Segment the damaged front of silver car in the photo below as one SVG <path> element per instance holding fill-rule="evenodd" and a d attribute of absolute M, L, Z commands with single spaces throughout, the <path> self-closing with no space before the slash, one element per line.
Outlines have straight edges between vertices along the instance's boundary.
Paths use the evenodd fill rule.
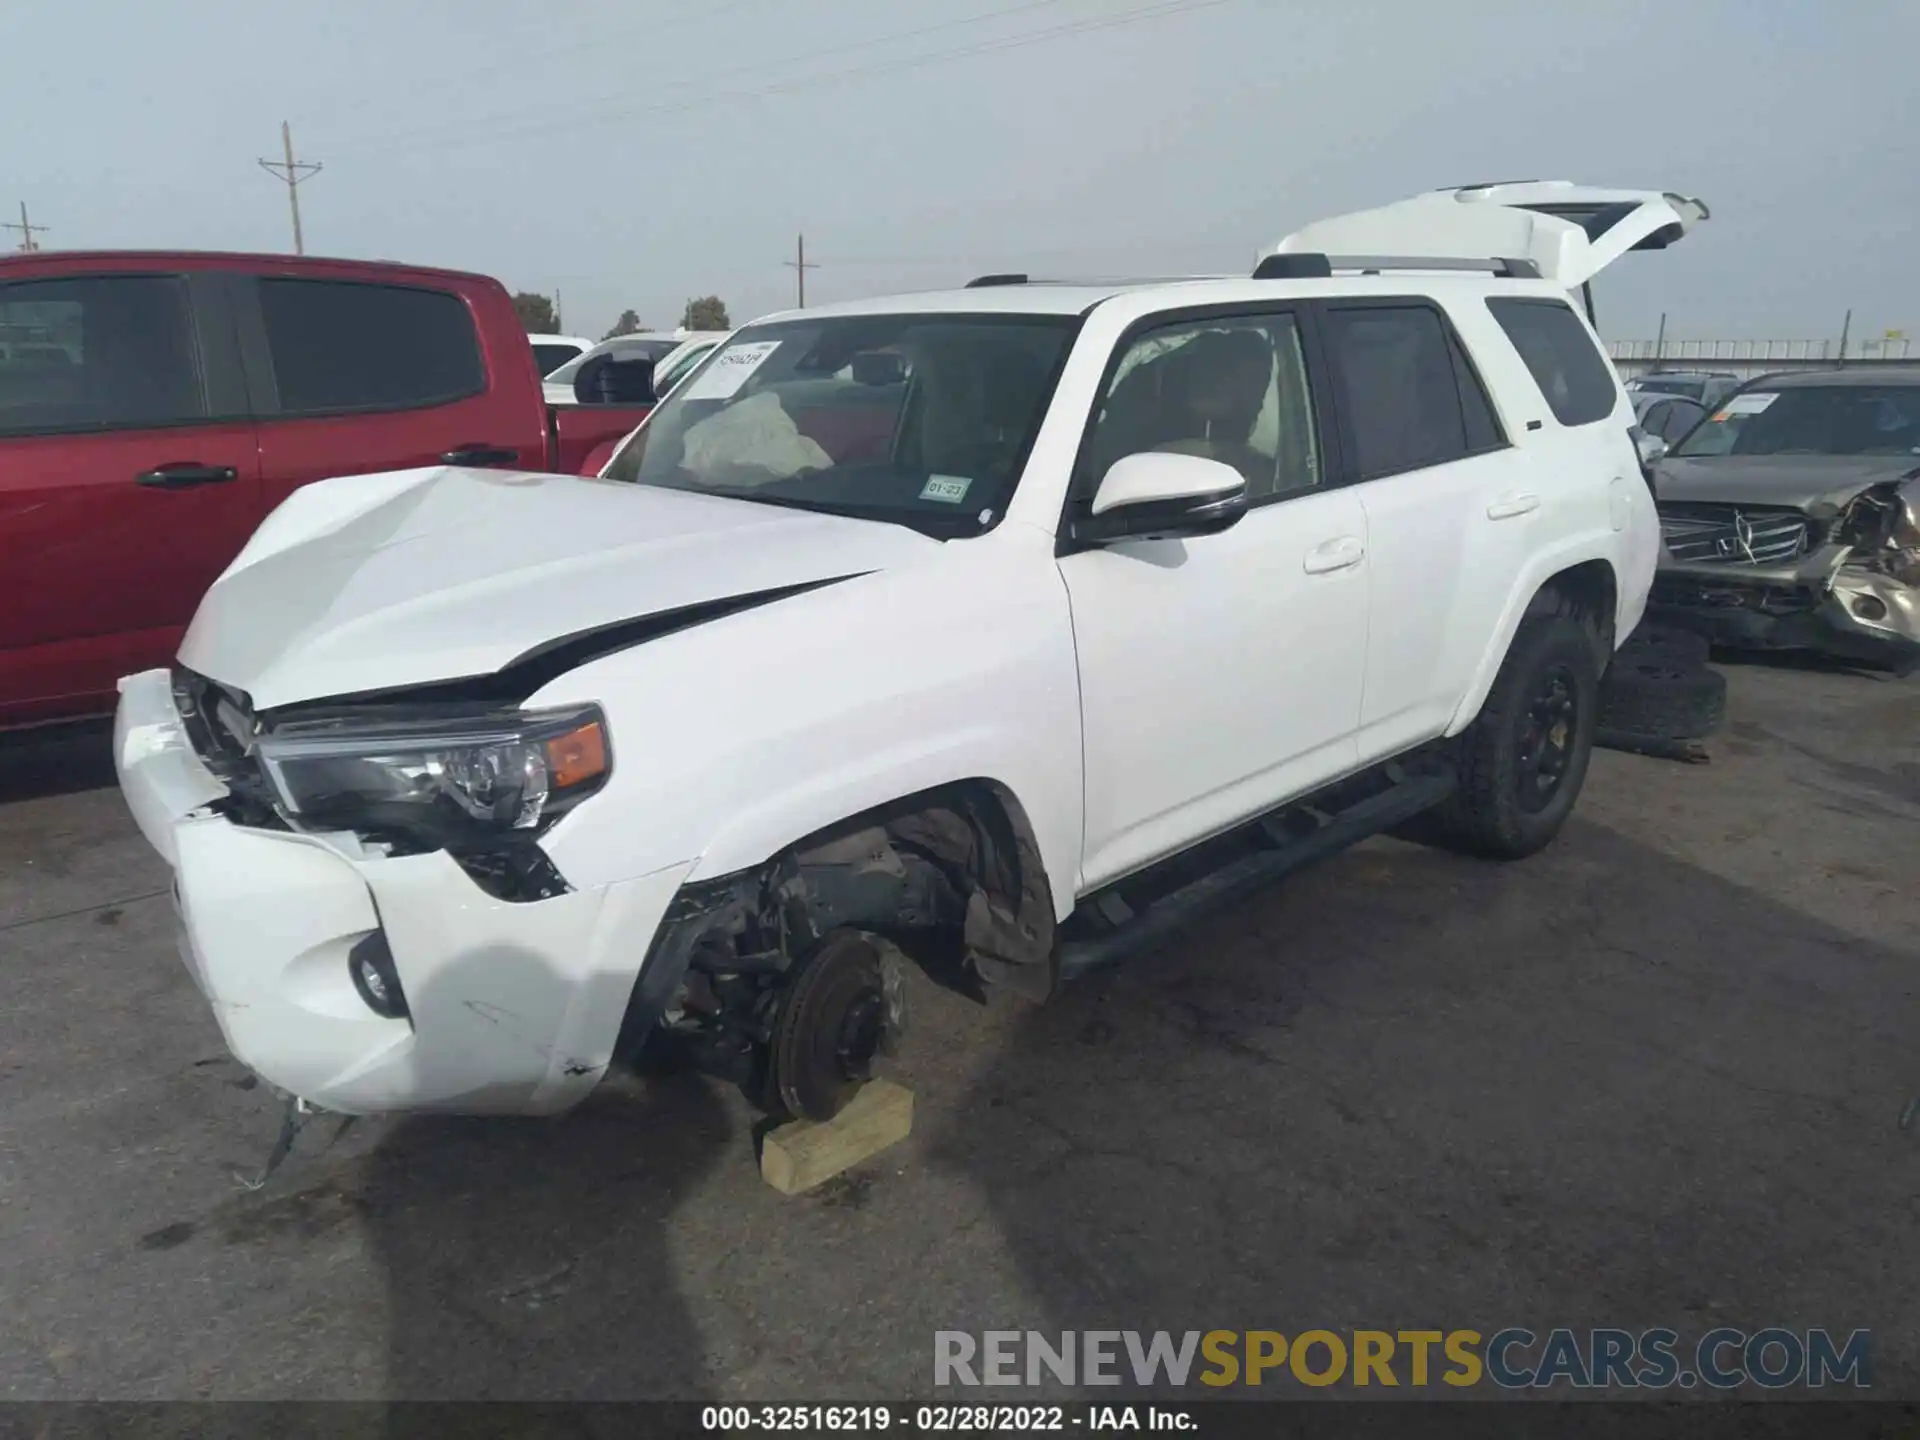
<path fill-rule="evenodd" d="M 1920 369 L 1823 371 L 1762 378 L 1726 401 L 1654 468 L 1665 550 L 1649 608 L 1729 648 L 1813 651 L 1908 673 L 1920 667 Z"/>

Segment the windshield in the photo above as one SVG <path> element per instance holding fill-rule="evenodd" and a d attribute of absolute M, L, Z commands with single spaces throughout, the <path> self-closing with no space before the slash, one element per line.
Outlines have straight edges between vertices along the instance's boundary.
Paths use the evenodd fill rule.
<path fill-rule="evenodd" d="M 1674 453 L 1679 456 L 1762 455 L 1864 456 L 1920 454 L 1920 386 L 1814 385 L 1774 390 L 1746 391 L 1731 398 L 1690 432 Z"/>
<path fill-rule="evenodd" d="M 994 524 L 1011 494 L 1079 321 L 1071 316 L 895 314 L 800 320 L 742 329 L 664 401 L 604 472 L 606 478 L 897 522 L 941 536 L 974 534 Z"/>
<path fill-rule="evenodd" d="M 604 342 L 584 352 L 572 354 L 572 358 L 545 376 L 546 381 L 558 383 L 570 383 L 588 359 L 606 353 L 616 353 L 629 358 L 638 357 L 657 362 L 678 347 L 681 342 L 669 337 L 655 339 L 633 340 L 621 340 L 616 343 Z"/>
<path fill-rule="evenodd" d="M 684 353 L 655 375 L 654 382 L 656 394 L 664 395 L 683 378 L 709 353 L 716 347 L 717 340 L 683 346 Z"/>

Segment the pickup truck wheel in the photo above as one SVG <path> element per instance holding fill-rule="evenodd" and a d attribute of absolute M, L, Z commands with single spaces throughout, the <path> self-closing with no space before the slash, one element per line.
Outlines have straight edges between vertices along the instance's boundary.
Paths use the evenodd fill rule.
<path fill-rule="evenodd" d="M 1531 855 L 1551 843 L 1572 811 L 1588 769 L 1595 731 L 1599 685 L 1595 671 L 1593 638 L 1581 621 L 1565 613 L 1525 620 L 1517 634 L 1480 715 L 1457 743 L 1458 790 L 1434 813 L 1432 831 L 1440 842 L 1491 858 L 1515 859 Z"/>
<path fill-rule="evenodd" d="M 830 933 L 804 962 L 781 998 L 770 1044 L 770 1096 L 791 1116 L 819 1121 L 832 1120 L 872 1074 L 874 1060 L 893 1051 L 905 1023 L 904 989 L 897 963 L 873 935 L 845 928 Z"/>

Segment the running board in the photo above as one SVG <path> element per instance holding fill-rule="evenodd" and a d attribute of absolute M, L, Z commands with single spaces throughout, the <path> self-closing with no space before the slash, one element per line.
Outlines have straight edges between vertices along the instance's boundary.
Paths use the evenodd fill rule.
<path fill-rule="evenodd" d="M 1451 768 L 1433 773 L 1389 775 L 1388 786 L 1329 813 L 1309 798 L 1266 814 L 1248 828 L 1259 832 L 1260 846 L 1177 888 L 1135 911 L 1118 892 L 1127 880 L 1089 896 L 1077 911 L 1111 927 L 1096 935 L 1064 941 L 1056 953 L 1056 973 L 1060 982 L 1109 966 L 1184 929 L 1199 916 L 1254 893 L 1286 875 L 1402 823 L 1446 800 L 1458 783 Z"/>

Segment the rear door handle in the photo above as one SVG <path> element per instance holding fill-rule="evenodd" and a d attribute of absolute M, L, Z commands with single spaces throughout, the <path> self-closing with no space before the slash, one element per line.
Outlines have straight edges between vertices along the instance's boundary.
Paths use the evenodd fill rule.
<path fill-rule="evenodd" d="M 136 483 L 145 487 L 172 490 L 192 488 L 208 484 L 232 482 L 238 477 L 237 468 L 229 466 L 210 466 L 195 462 L 172 462 L 137 474 L 134 478 Z"/>
<path fill-rule="evenodd" d="M 487 444 L 469 444 L 444 452 L 439 459 L 447 465 L 478 467 L 516 463 L 520 457 L 517 451 Z"/>
<path fill-rule="evenodd" d="M 1321 574 L 1347 569 L 1359 564 L 1365 557 L 1365 547 L 1357 537 L 1343 536 L 1322 543 L 1309 550 L 1304 558 L 1303 567 L 1308 574 Z"/>
<path fill-rule="evenodd" d="M 1538 495 L 1530 493 L 1514 493 L 1502 497 L 1489 505 L 1486 513 L 1490 519 L 1499 520 L 1521 516 L 1537 510 L 1541 503 Z"/>

